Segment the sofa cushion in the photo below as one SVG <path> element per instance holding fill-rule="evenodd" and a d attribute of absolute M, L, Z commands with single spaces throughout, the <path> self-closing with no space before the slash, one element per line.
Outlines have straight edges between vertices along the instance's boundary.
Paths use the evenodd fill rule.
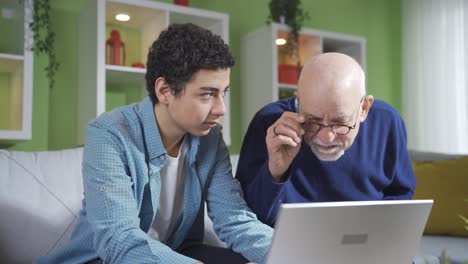
<path fill-rule="evenodd" d="M 468 232 L 463 221 L 460 216 L 461 215 L 468 217 L 468 203 L 464 200 L 468 198 L 468 157 L 455 159 L 429 162 L 420 162 L 412 163 L 417 180 L 417 182 L 414 199 L 434 199 L 434 204 L 425 229 L 425 234 L 438 235 L 468 236 Z"/>
<path fill-rule="evenodd" d="M 83 190 L 81 172 L 82 148 L 58 151 L 36 152 L 20 152 L 0 150 L 0 258 L 3 263 L 31 263 L 37 256 L 46 254 L 51 250 L 61 245 L 68 240 L 69 235 L 77 221 L 78 213 L 81 208 L 81 203 Z"/>

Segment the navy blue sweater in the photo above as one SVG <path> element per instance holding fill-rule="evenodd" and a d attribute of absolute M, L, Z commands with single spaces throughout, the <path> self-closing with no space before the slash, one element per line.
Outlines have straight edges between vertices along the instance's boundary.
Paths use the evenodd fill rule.
<path fill-rule="evenodd" d="M 247 202 L 261 221 L 271 226 L 275 223 L 280 203 L 324 202 L 329 201 L 353 201 L 393 199 L 411 199 L 413 194 L 416 183 L 406 145 L 407 139 L 405 125 L 397 110 L 383 101 L 375 100 L 368 114 L 367 118 L 361 125 L 354 142 L 341 158 L 336 161 L 320 161 L 313 153 L 304 141 L 299 152 L 287 171 L 288 177 L 283 183 L 277 183 L 273 181 L 268 169 L 268 156 L 266 144 L 266 131 L 281 115 L 285 111 L 296 112 L 295 97 L 291 97 L 283 100 L 271 103 L 263 108 L 256 114 L 249 127 L 244 139 L 240 154 L 236 175 L 242 186 Z"/>

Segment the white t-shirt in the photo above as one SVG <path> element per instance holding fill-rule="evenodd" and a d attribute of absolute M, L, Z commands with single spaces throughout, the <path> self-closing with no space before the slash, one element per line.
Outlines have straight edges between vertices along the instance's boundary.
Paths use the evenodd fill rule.
<path fill-rule="evenodd" d="M 166 243 L 171 234 L 177 229 L 181 222 L 183 213 L 184 199 L 184 163 L 187 146 L 186 136 L 182 143 L 177 157 L 172 157 L 168 155 L 168 164 L 160 170 L 161 188 L 160 197 L 160 201 L 156 215 L 148 234 L 152 238 L 161 242 Z"/>

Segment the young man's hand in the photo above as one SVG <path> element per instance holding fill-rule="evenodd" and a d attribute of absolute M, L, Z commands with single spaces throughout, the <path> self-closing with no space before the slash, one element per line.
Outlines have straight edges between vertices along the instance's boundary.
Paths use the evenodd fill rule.
<path fill-rule="evenodd" d="M 280 118 L 272 125 L 267 130 L 266 142 L 267 146 L 269 159 L 268 162 L 268 167 L 271 175 L 275 181 L 280 182 L 283 180 L 283 176 L 298 153 L 301 146 L 302 136 L 304 133 L 302 126 L 305 120 L 304 116 L 298 113 L 290 112 L 284 112 Z"/>

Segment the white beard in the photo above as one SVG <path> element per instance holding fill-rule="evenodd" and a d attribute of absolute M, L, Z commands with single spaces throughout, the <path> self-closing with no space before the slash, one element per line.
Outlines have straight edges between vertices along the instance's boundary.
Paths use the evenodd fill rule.
<path fill-rule="evenodd" d="M 319 160 L 324 161 L 335 161 L 339 159 L 344 153 L 344 148 L 342 143 L 338 141 L 331 142 L 326 144 L 322 142 L 318 139 L 312 139 L 308 144 L 311 150 L 316 156 Z M 334 148 L 327 149 L 319 148 L 322 147 L 332 147 Z"/>

